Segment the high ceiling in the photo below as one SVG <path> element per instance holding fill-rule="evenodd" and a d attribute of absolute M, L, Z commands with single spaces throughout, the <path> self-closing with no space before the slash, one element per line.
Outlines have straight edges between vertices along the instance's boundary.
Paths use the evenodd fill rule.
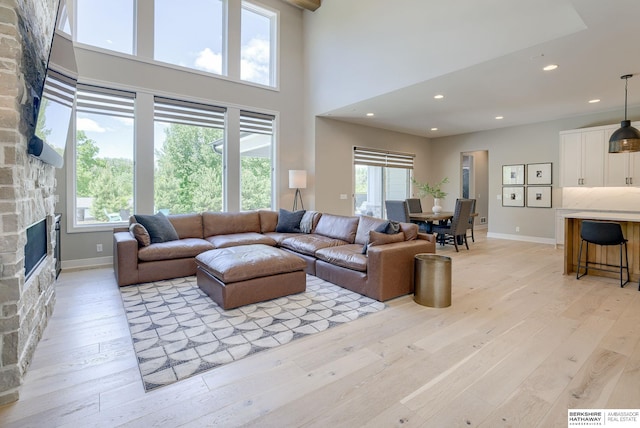
<path fill-rule="evenodd" d="M 331 100 L 322 103 L 321 116 L 433 138 L 608 111 L 618 112 L 621 120 L 624 114 L 624 74 L 636 74 L 628 82 L 630 107 L 640 105 L 640 0 L 489 0 L 481 3 L 475 0 L 419 1 L 406 0 L 394 1 L 385 18 L 366 14 L 367 1 L 359 0 L 325 0 L 321 8 L 304 18 L 313 26 L 320 27 L 333 18 L 333 40 L 337 58 L 340 50 L 351 51 L 352 63 L 341 62 L 354 73 L 351 79 L 344 68 L 331 77 L 332 69 L 321 70 L 315 78 L 337 81 Z M 383 45 L 390 39 L 398 52 L 390 51 L 386 45 L 378 51 L 350 45 L 355 33 L 345 23 L 361 27 L 370 43 Z M 363 65 L 376 62 L 380 65 L 368 75 Z M 543 67 L 550 64 L 559 65 L 555 71 L 543 71 Z M 344 42 L 335 47 L 335 40 L 343 36 Z M 398 36 L 408 40 L 405 45 L 398 43 Z M 445 95 L 439 100 L 433 98 L 437 94 Z M 599 103 L 588 103 L 593 99 L 600 99 Z M 421 17 L 413 18 L 412 10 Z M 369 6 L 382 2 L 370 1 Z"/>

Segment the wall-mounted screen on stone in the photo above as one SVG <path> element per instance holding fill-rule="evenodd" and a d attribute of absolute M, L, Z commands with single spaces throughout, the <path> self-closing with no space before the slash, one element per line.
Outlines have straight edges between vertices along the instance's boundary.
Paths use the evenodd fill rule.
<path fill-rule="evenodd" d="M 76 89 L 76 79 L 70 77 L 49 68 L 47 72 L 42 96 L 39 107 L 35 131 L 35 137 L 29 141 L 29 153 L 59 168 L 63 166 L 64 152 L 70 129 L 72 110 Z"/>

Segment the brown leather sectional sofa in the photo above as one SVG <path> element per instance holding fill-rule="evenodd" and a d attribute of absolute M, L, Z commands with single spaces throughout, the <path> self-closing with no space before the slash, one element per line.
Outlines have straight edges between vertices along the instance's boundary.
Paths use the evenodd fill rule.
<path fill-rule="evenodd" d="M 114 270 L 118 285 L 122 286 L 185 276 L 196 275 L 195 256 L 210 249 L 259 243 L 274 246 L 293 253 L 305 260 L 307 273 L 380 301 L 386 300 L 413 292 L 414 256 L 419 253 L 435 253 L 435 236 L 418 233 L 418 225 L 407 223 L 399 224 L 404 236 L 402 241 L 373 246 L 369 245 L 365 255 L 362 248 L 370 243 L 370 232 L 387 221 L 382 219 L 365 216 L 344 216 L 316 213 L 313 219 L 311 233 L 288 233 L 276 232 L 279 212 L 260 210 L 234 213 L 214 212 L 167 216 L 181 239 L 142 246 L 127 228 L 114 228 Z"/>

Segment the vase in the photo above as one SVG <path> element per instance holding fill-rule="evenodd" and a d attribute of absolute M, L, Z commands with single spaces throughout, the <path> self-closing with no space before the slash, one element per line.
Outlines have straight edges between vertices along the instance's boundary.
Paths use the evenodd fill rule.
<path fill-rule="evenodd" d="M 434 204 L 432 208 L 433 213 L 436 214 L 440 213 L 442 211 L 442 207 L 440 204 L 440 199 L 438 198 L 434 198 Z"/>

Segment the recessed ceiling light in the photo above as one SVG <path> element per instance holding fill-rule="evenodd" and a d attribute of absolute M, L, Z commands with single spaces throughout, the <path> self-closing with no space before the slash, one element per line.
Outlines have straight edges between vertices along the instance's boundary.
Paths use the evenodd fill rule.
<path fill-rule="evenodd" d="M 550 64 L 544 67 L 543 68 L 544 71 L 550 71 L 554 70 L 558 68 L 558 65 L 556 64 Z"/>
<path fill-rule="evenodd" d="M 434 127 L 429 130 L 433 131 L 437 131 L 439 129 L 436 127 Z"/>
<path fill-rule="evenodd" d="M 597 103 L 601 101 L 600 99 L 592 99 L 587 102 L 591 103 Z"/>
<path fill-rule="evenodd" d="M 444 95 L 440 94 L 438 94 L 434 96 L 434 99 L 443 99 L 444 97 Z"/>
<path fill-rule="evenodd" d="M 375 116 L 374 115 L 374 113 L 366 113 L 366 116 L 371 117 Z"/>
<path fill-rule="evenodd" d="M 497 120 L 501 120 L 505 117 L 501 116 L 496 116 L 495 119 Z"/>

